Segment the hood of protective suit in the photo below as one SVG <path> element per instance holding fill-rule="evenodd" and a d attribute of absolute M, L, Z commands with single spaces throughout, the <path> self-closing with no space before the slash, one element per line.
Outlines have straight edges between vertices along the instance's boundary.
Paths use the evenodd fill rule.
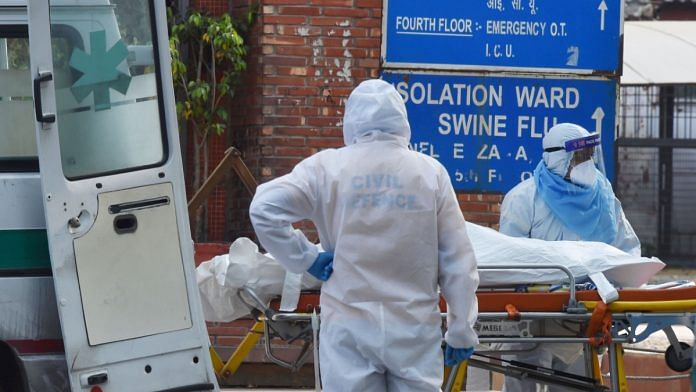
<path fill-rule="evenodd" d="M 585 129 L 578 125 L 570 123 L 561 123 L 552 127 L 543 139 L 543 149 L 558 147 L 564 147 L 566 141 L 588 136 L 591 134 Z M 571 162 L 573 153 L 562 150 L 551 152 L 543 152 L 543 159 L 548 169 L 555 174 L 565 177 Z"/>
<path fill-rule="evenodd" d="M 406 145 L 410 142 L 411 133 L 405 105 L 401 96 L 392 85 L 382 80 L 366 80 L 353 90 L 347 101 L 343 123 L 343 131 L 344 141 L 347 146 L 360 142 L 380 140 L 396 140 L 400 143 Z"/>

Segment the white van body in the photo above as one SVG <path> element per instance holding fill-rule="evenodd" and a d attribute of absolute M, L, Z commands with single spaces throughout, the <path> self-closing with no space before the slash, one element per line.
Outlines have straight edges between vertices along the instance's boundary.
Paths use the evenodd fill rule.
<path fill-rule="evenodd" d="M 196 287 L 193 260 L 168 49 L 164 0 L 60 0 L 23 2 L 0 0 L 0 201 L 0 245 L 11 250 L 0 261 L 0 391 L 89 391 L 97 387 L 104 391 L 199 391 L 218 390 L 208 351 L 209 341 Z"/>

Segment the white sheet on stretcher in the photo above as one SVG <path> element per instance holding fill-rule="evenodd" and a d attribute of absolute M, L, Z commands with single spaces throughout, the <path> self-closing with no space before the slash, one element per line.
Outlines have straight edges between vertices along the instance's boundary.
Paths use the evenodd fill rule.
<path fill-rule="evenodd" d="M 583 278 L 595 272 L 603 272 L 607 279 L 619 287 L 640 287 L 665 266 L 659 259 L 633 256 L 604 243 L 575 241 L 546 241 L 534 239 L 509 237 L 494 230 L 467 222 L 468 233 L 472 242 L 479 266 L 511 265 L 532 266 L 555 264 L 569 268 L 576 278 Z M 247 238 L 239 238 L 231 245 L 229 254 L 221 255 L 201 264 L 196 271 L 205 319 L 209 321 L 227 322 L 248 315 L 250 311 L 237 295 L 243 286 L 251 287 L 265 302 L 278 295 L 283 295 L 282 310 L 292 310 L 301 289 L 318 289 L 321 283 L 309 275 L 286 274 L 285 270 L 269 255 L 260 254 L 256 244 Z M 514 269 L 500 270 L 480 270 L 481 286 L 528 284 L 554 284 L 567 280 L 567 275 L 560 270 Z"/>
<path fill-rule="evenodd" d="M 228 254 L 216 256 L 211 260 L 201 263 L 196 270 L 196 274 L 205 320 L 213 322 L 228 322 L 249 315 L 251 310 L 238 295 L 241 288 L 245 286 L 250 288 L 266 303 L 276 296 L 283 294 L 284 302 L 295 303 L 287 310 L 294 310 L 301 290 L 320 288 L 320 282 L 308 274 L 298 274 L 286 273 L 285 269 L 270 256 L 260 253 L 256 244 L 248 238 L 242 237 L 232 243 Z"/>
<path fill-rule="evenodd" d="M 533 266 L 554 264 L 568 267 L 576 278 L 583 278 L 595 272 L 603 272 L 607 279 L 620 288 L 638 287 L 648 282 L 665 264 L 658 259 L 633 256 L 614 247 L 600 242 L 570 241 L 547 241 L 535 239 L 511 237 L 500 233 L 495 230 L 467 222 L 467 231 L 472 242 L 479 266 L 512 265 L 526 265 Z M 508 270 L 479 270 L 481 286 L 520 284 L 554 284 L 567 279 L 567 275 L 560 270 L 530 269 L 525 270 L 512 269 Z"/>

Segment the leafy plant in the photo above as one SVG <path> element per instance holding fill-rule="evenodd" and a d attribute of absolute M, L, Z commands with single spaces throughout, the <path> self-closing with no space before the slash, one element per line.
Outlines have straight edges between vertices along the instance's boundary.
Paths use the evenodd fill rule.
<path fill-rule="evenodd" d="M 177 93 L 177 111 L 180 121 L 188 123 L 193 135 L 193 192 L 197 191 L 209 175 L 209 153 L 208 148 L 210 136 L 223 134 L 227 128 L 229 113 L 225 103 L 233 97 L 241 76 L 247 65 L 245 59 L 247 47 L 242 36 L 251 26 L 256 12 L 255 7 L 251 7 L 243 19 L 239 21 L 227 14 L 217 17 L 204 14 L 198 11 L 193 11 L 178 20 L 170 13 L 171 32 L 170 37 L 170 49 L 172 60 L 172 71 L 175 89 Z M 201 227 L 197 225 L 196 231 L 201 233 Z"/>

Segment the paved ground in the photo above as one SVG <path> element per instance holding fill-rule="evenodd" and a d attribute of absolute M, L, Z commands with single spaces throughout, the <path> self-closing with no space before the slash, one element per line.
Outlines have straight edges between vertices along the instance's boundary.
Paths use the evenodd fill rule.
<path fill-rule="evenodd" d="M 694 268 L 674 267 L 667 267 L 658 273 L 651 281 L 651 283 L 660 283 L 668 281 L 679 280 L 683 279 L 688 280 L 692 280 L 696 281 L 696 261 L 694 264 Z"/>

